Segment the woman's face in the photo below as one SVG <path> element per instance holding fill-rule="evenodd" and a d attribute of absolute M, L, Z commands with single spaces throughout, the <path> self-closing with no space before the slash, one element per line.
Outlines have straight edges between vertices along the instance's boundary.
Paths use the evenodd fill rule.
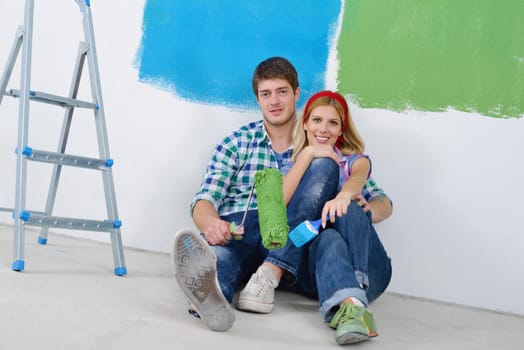
<path fill-rule="evenodd" d="M 341 118 L 336 109 L 330 105 L 321 105 L 312 109 L 308 118 L 304 125 L 304 129 L 306 133 L 306 137 L 310 145 L 325 144 L 332 146 L 334 146 L 338 138 L 342 133 L 342 123 Z"/>

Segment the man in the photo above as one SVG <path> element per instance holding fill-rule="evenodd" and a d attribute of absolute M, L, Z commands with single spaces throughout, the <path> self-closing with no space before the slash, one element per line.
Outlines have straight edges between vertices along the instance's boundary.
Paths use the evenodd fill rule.
<path fill-rule="evenodd" d="M 206 321 L 208 328 L 215 331 L 225 331 L 233 325 L 235 317 L 230 304 L 238 287 L 246 281 L 264 260 L 268 252 L 261 242 L 255 195 L 248 208 L 242 239 L 233 239 L 230 223 L 240 224 L 246 208 L 256 171 L 268 168 L 279 168 L 285 175 L 292 165 L 291 158 L 293 147 L 293 131 L 296 121 L 296 104 L 300 95 L 298 77 L 295 69 L 289 61 L 280 57 L 273 57 L 262 62 L 256 67 L 252 82 L 255 95 L 264 119 L 244 125 L 222 140 L 214 149 L 200 189 L 191 204 L 191 213 L 195 224 L 204 237 L 189 231 L 179 231 L 175 237 L 173 252 L 173 262 L 178 283 L 200 316 Z M 306 172 L 291 202 L 305 203 L 301 209 L 288 214 L 291 229 L 301 221 L 317 217 L 325 201 L 335 194 L 321 190 L 317 195 L 307 194 L 307 201 L 302 200 L 311 183 L 322 184 L 331 188 L 333 180 L 318 167 Z M 368 183 L 369 203 L 362 197 L 358 203 L 366 211 L 371 211 L 375 222 L 383 220 L 391 214 L 391 203 L 372 181 Z"/>

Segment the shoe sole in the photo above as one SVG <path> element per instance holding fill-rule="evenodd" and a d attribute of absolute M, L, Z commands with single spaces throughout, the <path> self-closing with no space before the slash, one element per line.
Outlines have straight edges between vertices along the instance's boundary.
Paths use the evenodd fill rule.
<path fill-rule="evenodd" d="M 359 326 L 353 325 L 354 326 L 346 325 L 341 327 L 343 329 L 337 329 L 335 336 L 336 341 L 339 345 L 359 343 L 360 342 L 365 341 L 371 338 L 378 336 L 378 334 L 376 331 L 372 331 L 367 329 L 363 326 Z"/>
<path fill-rule="evenodd" d="M 365 341 L 369 339 L 370 337 L 366 334 L 355 332 L 349 332 L 336 337 L 336 343 L 340 345 L 353 344 Z"/>
<path fill-rule="evenodd" d="M 254 301 L 248 300 L 243 300 L 239 298 L 237 305 L 237 307 L 239 310 L 252 312 L 256 313 L 260 313 L 267 314 L 272 312 L 274 305 L 275 304 L 266 304 Z"/>
<path fill-rule="evenodd" d="M 172 262 L 175 275 L 178 283 L 182 291 L 189 299 L 195 307 L 200 315 L 207 324 L 208 328 L 213 331 L 225 331 L 232 327 L 235 317 L 232 309 L 229 303 L 223 295 L 218 283 L 216 268 L 216 260 L 215 256 L 206 243 L 200 235 L 188 230 L 177 232 L 174 240 L 172 254 Z"/>

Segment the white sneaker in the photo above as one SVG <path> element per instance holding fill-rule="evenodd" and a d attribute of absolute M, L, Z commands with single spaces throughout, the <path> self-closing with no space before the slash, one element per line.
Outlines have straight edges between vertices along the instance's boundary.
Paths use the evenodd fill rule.
<path fill-rule="evenodd" d="M 228 301 L 224 296 L 218 283 L 216 268 L 216 257 L 202 237 L 198 234 L 188 230 L 177 232 L 174 239 L 172 254 L 172 262 L 175 275 L 181 289 L 193 305 L 195 310 L 204 320 L 210 330 L 217 331 L 224 331 L 228 329 L 233 325 L 235 318 L 233 311 Z"/>
<path fill-rule="evenodd" d="M 262 265 L 257 270 L 251 277 L 244 289 L 240 293 L 238 301 L 238 309 L 246 311 L 261 313 L 270 313 L 274 306 L 274 301 L 275 289 L 278 285 L 278 281 L 270 268 Z"/>

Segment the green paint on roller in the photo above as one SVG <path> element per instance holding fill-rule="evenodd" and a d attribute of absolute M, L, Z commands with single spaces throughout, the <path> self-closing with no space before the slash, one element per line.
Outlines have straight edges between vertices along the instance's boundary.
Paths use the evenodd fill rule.
<path fill-rule="evenodd" d="M 380 108 L 398 111 L 410 110 L 435 111 L 445 111 L 448 107 L 465 112 L 475 112 L 487 116 L 501 118 L 516 118 L 524 116 L 524 0 L 489 1 L 469 0 L 440 0 L 426 1 L 404 0 L 350 0 L 345 2 L 343 22 L 337 48 L 340 67 L 338 78 L 338 90 L 348 95 L 363 108 Z"/>
<path fill-rule="evenodd" d="M 277 249 L 286 246 L 289 229 L 287 222 L 287 210 L 284 201 L 282 175 L 278 169 L 266 169 L 265 170 L 257 171 L 255 175 L 255 184 L 257 199 L 260 229 L 263 245 L 268 249 Z"/>

